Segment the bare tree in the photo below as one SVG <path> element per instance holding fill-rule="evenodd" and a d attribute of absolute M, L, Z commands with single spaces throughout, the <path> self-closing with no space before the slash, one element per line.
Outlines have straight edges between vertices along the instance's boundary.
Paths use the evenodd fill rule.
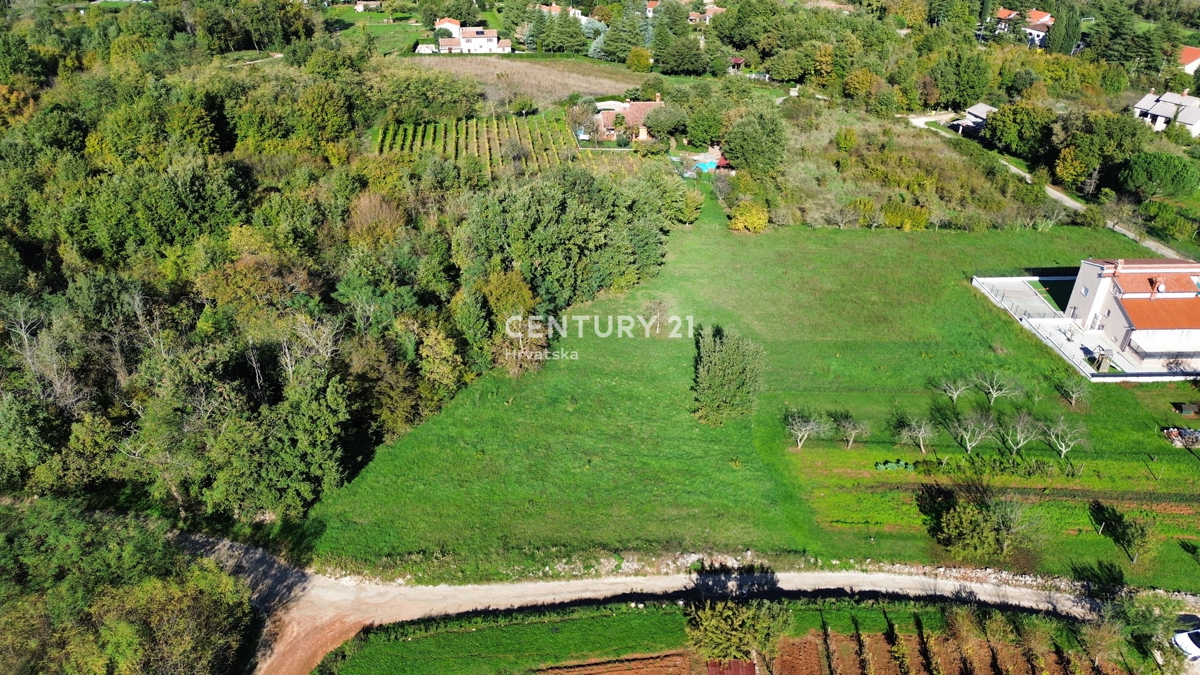
<path fill-rule="evenodd" d="M 939 381 L 936 387 L 938 391 L 946 395 L 956 405 L 959 397 L 969 389 L 971 388 L 971 383 L 960 378 L 947 378 Z"/>
<path fill-rule="evenodd" d="M 51 330 L 41 331 L 38 337 L 34 354 L 34 373 L 43 378 L 50 386 L 50 398 L 65 409 L 72 409 L 87 397 L 79 386 L 74 374 L 60 350 L 57 336 Z"/>
<path fill-rule="evenodd" d="M 1038 438 L 1040 431 L 1039 424 L 1030 413 L 1023 411 L 1002 423 L 998 431 L 998 436 L 1002 443 L 1015 455 L 1019 454 L 1024 446 Z"/>
<path fill-rule="evenodd" d="M 1058 382 L 1055 387 L 1059 394 L 1063 396 L 1073 408 L 1080 402 L 1085 400 L 1088 391 L 1086 382 L 1079 378 L 1071 377 Z"/>
<path fill-rule="evenodd" d="M 1032 527 L 1032 523 L 1028 517 L 1026 506 L 1023 503 L 1007 499 L 998 499 L 991 502 L 991 514 L 1002 553 L 1007 554 L 1011 546 L 1024 540 Z"/>
<path fill-rule="evenodd" d="M 139 327 L 148 343 L 158 352 L 161 357 L 166 358 L 168 354 L 167 344 L 162 331 L 160 316 L 156 310 L 148 310 L 145 304 L 145 298 L 141 293 L 136 291 L 128 295 L 126 299 L 138 322 Z"/>
<path fill-rule="evenodd" d="M 1020 389 L 1004 378 L 995 370 L 988 374 L 978 375 L 974 380 L 974 385 L 984 394 L 987 399 L 989 407 L 993 406 L 996 400 L 1017 395 Z"/>
<path fill-rule="evenodd" d="M 805 441 L 813 437 L 821 437 L 829 432 L 829 421 L 821 414 L 806 410 L 795 410 L 788 413 L 786 419 L 786 425 L 790 433 L 796 437 L 798 449 L 802 448 Z"/>
<path fill-rule="evenodd" d="M 851 449 L 855 438 L 861 435 L 865 435 L 869 433 L 870 429 L 869 425 L 865 422 L 856 419 L 849 415 L 845 415 L 836 420 L 836 426 L 842 440 L 845 440 L 847 444 L 847 449 Z"/>
<path fill-rule="evenodd" d="M 934 437 L 936 429 L 930 419 L 922 418 L 909 420 L 899 432 L 899 438 L 901 442 L 916 445 L 920 450 L 922 454 L 926 454 L 926 444 Z"/>
<path fill-rule="evenodd" d="M 303 314 L 297 314 L 293 326 L 296 336 L 305 342 L 312 350 L 316 354 L 326 361 L 330 360 L 337 353 L 337 337 L 341 330 L 342 324 L 340 320 L 324 321 L 313 319 Z"/>
<path fill-rule="evenodd" d="M 840 230 L 850 227 L 856 226 L 859 219 L 859 212 L 848 206 L 844 205 L 831 207 L 825 214 L 824 219 L 830 226 L 835 226 Z"/>
<path fill-rule="evenodd" d="M 993 433 L 995 429 L 995 423 L 991 416 L 980 412 L 973 412 L 952 422 L 950 426 L 950 433 L 969 455 L 973 452 L 976 447 Z"/>
<path fill-rule="evenodd" d="M 1081 425 L 1068 423 L 1062 415 L 1053 424 L 1042 424 L 1041 429 L 1042 438 L 1064 459 L 1069 452 L 1083 443 L 1086 431 Z"/>
<path fill-rule="evenodd" d="M 36 348 L 35 341 L 35 335 L 42 322 L 42 316 L 24 296 L 16 296 L 10 302 L 6 314 L 6 326 L 11 335 L 10 343 L 15 352 L 20 356 L 30 371 L 35 372 L 34 357 Z"/>

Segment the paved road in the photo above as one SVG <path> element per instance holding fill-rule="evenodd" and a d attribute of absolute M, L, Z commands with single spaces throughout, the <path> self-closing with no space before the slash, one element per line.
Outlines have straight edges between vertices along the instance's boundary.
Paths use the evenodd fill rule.
<path fill-rule="evenodd" d="M 1081 618 L 1093 617 L 1095 603 L 1069 594 L 1020 587 L 888 573 L 840 572 L 795 572 L 739 577 L 679 575 L 640 577 L 615 577 L 561 581 L 459 586 L 404 586 L 389 584 L 349 582 L 307 572 L 285 564 L 258 548 L 192 534 L 179 534 L 176 540 L 190 550 L 217 559 L 226 569 L 250 583 L 256 605 L 271 617 L 263 650 L 266 655 L 258 668 L 259 675 L 301 675 L 309 673 L 327 653 L 354 636 L 364 626 L 482 610 L 550 605 L 573 601 L 712 592 L 776 593 L 822 591 L 877 593 L 903 597 L 953 599 L 1045 611 Z"/>

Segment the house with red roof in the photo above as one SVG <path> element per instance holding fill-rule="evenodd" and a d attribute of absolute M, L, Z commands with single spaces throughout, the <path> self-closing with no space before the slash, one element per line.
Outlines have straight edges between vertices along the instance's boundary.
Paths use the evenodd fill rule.
<path fill-rule="evenodd" d="M 651 140 L 652 138 L 644 122 L 647 115 L 653 110 L 664 105 L 660 94 L 656 94 L 654 101 L 634 102 L 626 101 L 609 109 L 600 110 L 595 116 L 598 132 L 598 140 L 607 141 L 615 141 L 620 133 L 625 133 L 631 140 Z"/>
<path fill-rule="evenodd" d="M 1039 48 L 1045 47 L 1048 33 L 1055 20 L 1051 13 L 1031 8 L 1026 14 L 1026 24 L 1022 28 L 1026 35 L 1028 44 Z M 995 14 L 997 21 L 996 33 L 1007 32 L 1011 24 L 1020 17 L 1020 12 L 1000 7 Z"/>
<path fill-rule="evenodd" d="M 1183 46 L 1177 61 L 1184 72 L 1194 75 L 1200 65 L 1200 48 L 1189 46 Z"/>
<path fill-rule="evenodd" d="M 1183 362 L 1200 357 L 1200 263 L 1187 260 L 1169 259 L 1090 259 L 1082 261 L 1065 313 L 1085 334 L 1098 334 L 1128 361 L 1143 366 L 1169 367 L 1170 362 Z"/>
<path fill-rule="evenodd" d="M 451 37 L 439 38 L 436 52 L 444 54 L 494 54 L 511 52 L 511 41 L 506 39 L 500 39 L 497 30 L 478 27 L 462 27 L 460 22 L 452 18 L 440 18 L 434 23 L 435 29 L 445 29 L 451 33 Z"/>

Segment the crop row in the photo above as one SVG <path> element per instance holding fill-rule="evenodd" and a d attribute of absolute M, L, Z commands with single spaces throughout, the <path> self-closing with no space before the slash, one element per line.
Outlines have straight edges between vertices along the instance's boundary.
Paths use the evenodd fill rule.
<path fill-rule="evenodd" d="M 493 176 L 504 164 L 520 162 L 526 172 L 532 173 L 547 170 L 567 160 L 574 152 L 575 144 L 570 132 L 562 121 L 538 115 L 531 117 L 506 116 L 421 124 L 391 124 L 384 127 L 379 136 L 376 151 L 381 154 L 396 152 L 416 154 L 434 153 L 455 160 L 470 155 L 479 157 Z"/>

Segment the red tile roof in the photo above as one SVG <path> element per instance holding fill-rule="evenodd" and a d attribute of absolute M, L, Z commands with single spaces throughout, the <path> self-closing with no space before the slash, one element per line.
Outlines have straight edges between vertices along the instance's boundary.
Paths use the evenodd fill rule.
<path fill-rule="evenodd" d="M 645 102 L 630 102 L 628 108 L 623 110 L 606 110 L 601 112 L 602 126 L 606 129 L 615 129 L 615 116 L 619 114 L 624 116 L 627 125 L 636 126 L 641 126 L 647 114 L 655 108 L 664 105 L 661 101 L 647 101 Z"/>
<path fill-rule="evenodd" d="M 1200 48 L 1189 46 L 1184 46 L 1181 51 L 1178 61 L 1180 65 L 1187 65 L 1200 59 Z"/>
<path fill-rule="evenodd" d="M 1200 329 L 1200 297 L 1181 298 L 1132 299 L 1122 298 L 1118 300 L 1134 327 L 1139 330 L 1167 330 Z"/>
<path fill-rule="evenodd" d="M 1001 20 L 1007 20 L 1017 15 L 1018 12 L 1004 8 L 1005 7 L 1000 7 L 996 12 L 996 17 Z"/>
<path fill-rule="evenodd" d="M 435 26 L 444 25 L 452 25 L 457 26 L 461 25 L 459 21 L 455 19 L 446 17 L 439 19 L 435 22 Z"/>
<path fill-rule="evenodd" d="M 460 39 L 456 38 L 439 38 L 439 46 L 444 47 L 456 47 L 461 45 Z"/>
<path fill-rule="evenodd" d="M 1048 12 L 1032 9 L 1028 13 L 1028 19 L 1031 24 L 1044 22 L 1050 24 L 1054 23 L 1052 15 Z"/>
<path fill-rule="evenodd" d="M 1114 279 L 1123 293 L 1141 293 L 1156 292 L 1179 293 L 1196 293 L 1200 290 L 1191 275 L 1175 273 L 1123 273 L 1115 275 Z"/>

